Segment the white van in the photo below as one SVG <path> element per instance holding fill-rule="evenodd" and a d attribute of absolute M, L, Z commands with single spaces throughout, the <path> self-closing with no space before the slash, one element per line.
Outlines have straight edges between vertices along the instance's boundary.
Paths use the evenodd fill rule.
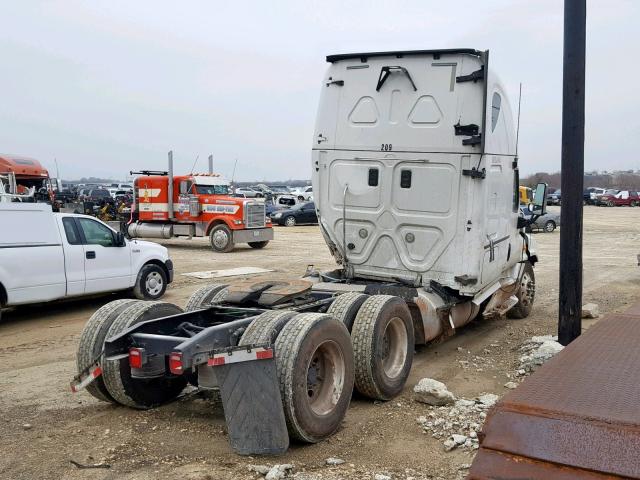
<path fill-rule="evenodd" d="M 136 240 L 126 240 L 123 235 L 95 218 L 84 215 L 53 213 L 50 205 L 38 203 L 22 203 L 0 202 L 0 307 L 48 301 L 77 296 L 131 289 L 136 298 L 153 300 L 161 297 L 173 278 L 173 265 L 166 248 L 155 243 Z"/>

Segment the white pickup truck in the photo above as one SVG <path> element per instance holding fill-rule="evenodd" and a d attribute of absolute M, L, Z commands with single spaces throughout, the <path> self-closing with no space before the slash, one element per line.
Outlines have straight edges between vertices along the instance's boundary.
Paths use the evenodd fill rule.
<path fill-rule="evenodd" d="M 93 217 L 73 214 L 53 213 L 48 204 L 0 202 L 0 307 L 48 301 L 77 296 L 130 289 L 137 298 L 151 300 L 160 298 L 173 278 L 173 265 L 166 248 L 155 243 L 136 240 L 126 240 L 123 235 Z"/>

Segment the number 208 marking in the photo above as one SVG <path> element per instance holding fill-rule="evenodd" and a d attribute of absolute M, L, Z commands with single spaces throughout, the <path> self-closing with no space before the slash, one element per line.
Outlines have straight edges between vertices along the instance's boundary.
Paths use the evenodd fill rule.
<path fill-rule="evenodd" d="M 381 151 L 392 151 L 392 144 L 381 144 Z"/>

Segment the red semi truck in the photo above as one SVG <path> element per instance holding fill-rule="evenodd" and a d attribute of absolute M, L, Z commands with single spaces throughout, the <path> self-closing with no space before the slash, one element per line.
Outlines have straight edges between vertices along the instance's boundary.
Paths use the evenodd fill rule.
<path fill-rule="evenodd" d="M 209 236 L 212 249 L 219 252 L 230 252 L 237 243 L 248 243 L 252 248 L 263 249 L 274 236 L 271 221 L 266 217 L 264 201 L 234 197 L 230 196 L 229 183 L 220 175 L 212 173 L 173 176 L 172 154 L 169 153 L 169 171 L 150 171 L 130 172 L 139 175 L 134 182 L 134 202 L 132 210 L 132 218 L 127 228 L 127 232 L 130 237 L 170 238 L 175 237 L 198 237 Z"/>

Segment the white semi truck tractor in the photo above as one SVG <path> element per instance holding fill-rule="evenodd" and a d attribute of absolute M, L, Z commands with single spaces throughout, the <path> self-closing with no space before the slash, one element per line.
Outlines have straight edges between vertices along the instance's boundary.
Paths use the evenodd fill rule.
<path fill-rule="evenodd" d="M 330 65 L 322 82 L 319 111 L 312 146 L 313 187 L 320 229 L 340 268 L 324 273 L 309 267 L 303 278 L 286 281 L 249 279 L 231 284 L 209 284 L 196 291 L 183 309 L 169 303 L 120 300 L 105 305 L 92 316 L 82 334 L 78 351 L 78 374 L 71 385 L 75 391 L 86 386 L 96 398 L 137 408 L 148 408 L 176 399 L 187 384 L 220 391 L 232 447 L 240 454 L 283 453 L 290 441 L 317 442 L 334 433 L 344 419 L 354 388 L 371 399 L 388 400 L 402 392 L 412 365 L 414 346 L 451 334 L 476 317 L 508 314 L 519 319 L 530 314 L 535 296 L 534 265 L 536 261 L 532 240 L 524 231 L 529 221 L 519 216 L 518 166 L 515 125 L 506 93 L 489 66 L 489 52 L 466 49 L 345 54 L 326 57 Z M 540 184 L 531 208 L 535 216 L 544 213 L 546 185 Z"/>

